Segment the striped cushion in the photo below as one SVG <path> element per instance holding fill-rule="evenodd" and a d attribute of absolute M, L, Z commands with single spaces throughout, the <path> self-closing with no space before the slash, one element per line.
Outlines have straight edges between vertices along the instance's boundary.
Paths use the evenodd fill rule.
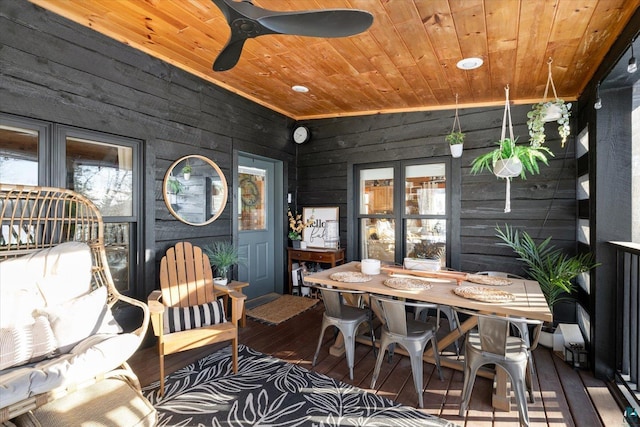
<path fill-rule="evenodd" d="M 183 307 L 166 307 L 164 312 L 163 321 L 164 333 L 171 333 L 206 326 L 213 325 L 226 322 L 222 299 L 218 299 L 217 301 L 195 306 Z"/>
<path fill-rule="evenodd" d="M 49 322 L 45 316 L 37 316 L 33 324 L 0 329 L 0 370 L 26 363 L 36 362 L 52 355 L 57 347 L 57 342 Z"/>

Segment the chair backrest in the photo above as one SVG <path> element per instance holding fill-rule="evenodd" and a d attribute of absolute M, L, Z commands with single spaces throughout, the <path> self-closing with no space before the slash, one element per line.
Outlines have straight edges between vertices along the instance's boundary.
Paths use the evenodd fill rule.
<path fill-rule="evenodd" d="M 316 289 L 320 290 L 325 308 L 326 315 L 335 318 L 341 318 L 344 304 L 344 299 L 346 298 L 350 299 L 349 303 L 353 306 L 359 306 L 360 298 L 366 292 L 361 291 L 331 288 L 320 286 L 316 286 Z"/>
<path fill-rule="evenodd" d="M 481 275 L 485 275 L 494 277 L 509 278 L 520 279 L 524 279 L 524 277 L 514 274 L 506 272 L 494 271 L 481 271 L 474 274 Z"/>
<path fill-rule="evenodd" d="M 212 270 L 207 255 L 203 253 L 202 249 L 187 242 L 180 242 L 168 249 L 160 264 L 160 285 L 162 293 L 162 301 L 165 306 L 172 307 L 185 307 L 199 305 L 214 301 L 219 293 L 214 289 Z"/>
<path fill-rule="evenodd" d="M 381 313 L 383 317 L 381 320 L 386 326 L 389 331 L 393 333 L 406 336 L 408 334 L 407 321 L 407 307 L 414 307 L 420 309 L 432 308 L 437 310 L 437 322 L 439 325 L 440 311 L 438 304 L 408 302 L 371 294 L 370 298 L 372 306 L 378 308 L 378 310 L 373 309 L 379 314 Z"/>
<path fill-rule="evenodd" d="M 540 330 L 542 325 L 542 321 L 519 317 L 515 318 L 491 314 L 481 314 L 467 309 L 453 308 L 457 318 L 459 313 L 470 316 L 474 316 L 478 317 L 478 335 L 480 339 L 480 345 L 483 351 L 503 356 L 506 355 L 508 338 L 510 335 L 510 326 L 512 323 L 517 324 L 534 325 L 535 327 L 531 344 L 525 342 L 525 345 L 529 345 L 529 349 L 533 350 L 537 345 Z"/>
<path fill-rule="evenodd" d="M 13 258 L 33 253 L 42 249 L 51 248 L 65 242 L 76 241 L 86 243 L 90 248 L 92 256 L 92 288 L 103 286 L 107 288 L 109 302 L 113 303 L 121 296 L 114 284 L 108 265 L 104 243 L 104 227 L 101 213 L 92 201 L 79 193 L 64 188 L 0 184 L 0 260 Z"/>

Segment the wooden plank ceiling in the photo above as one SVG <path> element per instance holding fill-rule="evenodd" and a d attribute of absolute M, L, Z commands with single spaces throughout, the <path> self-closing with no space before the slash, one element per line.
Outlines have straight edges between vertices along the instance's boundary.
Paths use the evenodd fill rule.
<path fill-rule="evenodd" d="M 82 24 L 296 120 L 380 113 L 454 108 L 457 93 L 460 107 L 504 104 L 504 85 L 510 85 L 510 99 L 516 103 L 535 103 L 543 98 L 548 72 L 547 60 L 551 57 L 553 78 L 559 97 L 574 101 L 581 93 L 612 44 L 640 4 L 640 0 L 254 0 L 254 4 L 263 8 L 280 11 L 332 8 L 363 9 L 373 14 L 375 23 L 365 32 L 352 37 L 328 39 L 282 35 L 269 35 L 247 40 L 239 63 L 229 71 L 213 72 L 212 63 L 229 38 L 229 28 L 222 14 L 210 0 L 30 0 L 35 4 Z M 465 71 L 456 68 L 456 62 L 465 57 L 481 57 L 485 63 L 480 69 Z M 307 93 L 292 92 L 292 85 L 305 85 L 311 90 Z"/>

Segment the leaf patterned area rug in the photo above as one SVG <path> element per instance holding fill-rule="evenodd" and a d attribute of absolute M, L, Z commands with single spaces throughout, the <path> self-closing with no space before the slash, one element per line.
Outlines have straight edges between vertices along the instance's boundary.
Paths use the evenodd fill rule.
<path fill-rule="evenodd" d="M 158 381 L 144 388 L 143 393 L 158 411 L 158 426 L 210 426 L 214 427 L 279 426 L 287 427 L 304 426 L 455 426 L 455 424 L 434 416 L 423 413 L 411 407 L 399 405 L 390 400 L 301 367 L 255 351 L 245 346 L 239 345 L 239 370 L 236 375 L 232 374 L 230 348 L 229 346 L 169 375 L 165 385 L 164 397 L 158 395 Z"/>

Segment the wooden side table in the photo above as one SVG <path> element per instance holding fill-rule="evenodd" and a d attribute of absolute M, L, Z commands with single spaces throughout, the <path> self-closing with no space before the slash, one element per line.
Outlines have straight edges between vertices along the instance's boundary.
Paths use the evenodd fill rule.
<path fill-rule="evenodd" d="M 344 263 L 345 257 L 345 248 L 331 249 L 316 248 L 296 249 L 289 247 L 287 248 L 288 254 L 288 293 L 291 294 L 293 285 L 292 278 L 292 264 L 294 260 L 299 261 L 307 261 L 330 264 L 333 267 Z"/>

